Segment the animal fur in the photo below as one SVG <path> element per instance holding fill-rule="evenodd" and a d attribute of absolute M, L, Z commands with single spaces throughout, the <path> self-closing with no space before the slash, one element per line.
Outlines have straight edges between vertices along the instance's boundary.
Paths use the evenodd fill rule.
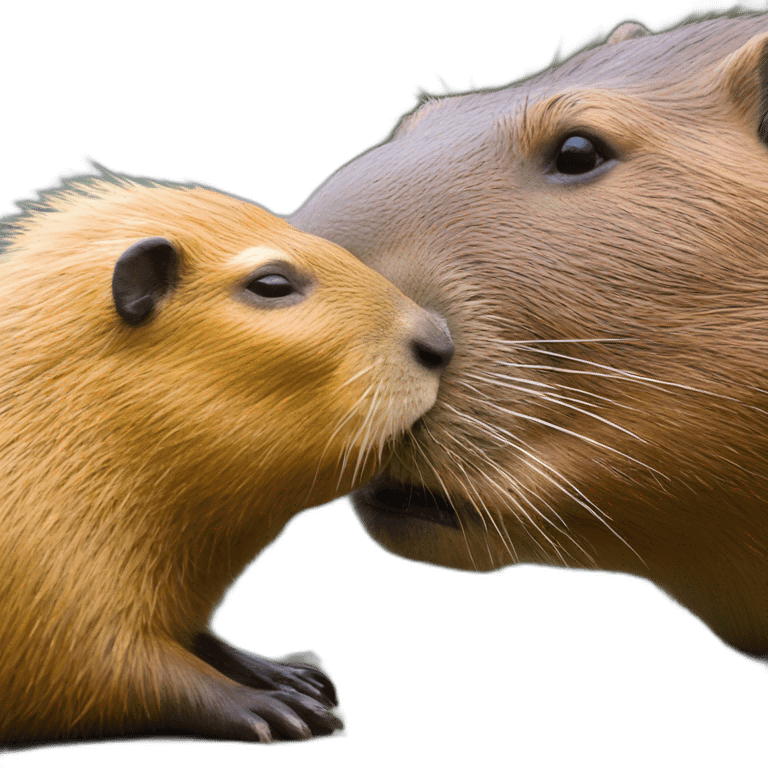
<path fill-rule="evenodd" d="M 397 284 L 412 299 L 447 319 L 457 352 L 446 374 L 436 407 L 403 438 L 391 463 L 355 500 L 368 531 L 385 547 L 404 556 L 453 567 L 483 570 L 520 562 L 625 571 L 651 579 L 706 622 L 722 639 L 746 653 L 768 655 L 768 357 L 764 354 L 768 324 L 768 16 L 746 15 L 703 20 L 653 36 L 636 24 L 622 25 L 609 40 L 529 79 L 506 87 L 431 99 L 403 119 L 389 139 L 346 165 L 329 178 L 290 220 L 299 228 L 337 242 Z M 563 173 L 558 164 L 565 140 L 586 137 L 603 161 L 585 174 Z"/>
<path fill-rule="evenodd" d="M 299 509 L 323 503 L 365 480 L 388 452 L 391 437 L 412 423 L 434 401 L 440 372 L 413 353 L 447 337 L 431 318 L 380 277 L 337 247 L 299 232 L 257 206 L 210 190 L 111 177 L 79 180 L 49 194 L 6 225 L 6 260 L 0 266 L 0 483 L 0 582 L 4 594 L 0 603 L 0 742 L 162 733 L 263 740 L 327 733 L 341 725 L 330 710 L 336 698 L 329 680 L 313 668 L 276 664 L 241 653 L 209 634 L 207 621 L 229 584 Z M 264 263 L 300 276 L 294 303 L 259 299 L 248 286 Z M 170 262 L 167 281 L 150 274 L 153 260 Z M 123 258 L 138 242 L 150 254 L 126 263 Z M 129 295 L 134 282 L 146 292 L 136 301 Z M 120 280 L 109 292 L 120 261 Z"/>

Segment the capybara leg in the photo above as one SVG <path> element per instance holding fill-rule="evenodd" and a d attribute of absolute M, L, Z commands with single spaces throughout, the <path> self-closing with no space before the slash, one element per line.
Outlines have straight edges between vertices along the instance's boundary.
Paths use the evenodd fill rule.
<path fill-rule="evenodd" d="M 327 706 L 336 706 L 338 702 L 335 687 L 329 678 L 319 670 L 309 664 L 280 663 L 246 653 L 233 647 L 208 633 L 201 633 L 194 638 L 192 650 L 201 659 L 232 680 L 253 688 L 280 691 L 288 693 L 295 691 L 310 697 Z"/>
<path fill-rule="evenodd" d="M 224 676 L 202 660 L 179 648 L 180 658 L 188 663 L 176 669 L 176 678 L 180 684 L 177 691 L 173 690 L 175 680 L 160 681 L 162 691 L 168 695 L 165 711 L 161 716 L 169 731 L 205 737 L 257 741 L 270 741 L 274 739 L 306 739 L 312 736 L 326 735 L 341 727 L 342 723 L 330 710 L 328 706 L 294 689 L 260 690 L 240 683 Z"/>
<path fill-rule="evenodd" d="M 303 739 L 328 734 L 343 726 L 329 705 L 295 690 L 259 690 L 230 679 L 176 642 L 146 643 L 137 637 L 118 665 L 112 657 L 105 658 L 94 653 L 72 669 L 72 677 L 57 689 L 55 706 L 30 708 L 22 697 L 6 702 L 0 692 L 0 742 L 21 743 L 133 736 L 172 735 L 265 742 L 280 739 Z"/>

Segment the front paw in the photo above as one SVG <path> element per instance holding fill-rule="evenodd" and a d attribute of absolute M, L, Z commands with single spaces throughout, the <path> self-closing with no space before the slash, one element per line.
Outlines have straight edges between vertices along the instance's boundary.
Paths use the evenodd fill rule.
<path fill-rule="evenodd" d="M 314 699 L 294 691 L 261 691 L 239 686 L 235 689 L 230 689 L 224 697 L 216 696 L 220 703 L 194 712 L 181 713 L 178 725 L 179 729 L 192 734 L 218 738 L 265 742 L 276 740 L 303 740 L 316 736 L 327 735 L 344 726 L 338 718 Z"/>
<path fill-rule="evenodd" d="M 237 649 L 208 633 L 200 633 L 193 642 L 193 652 L 201 659 L 231 679 L 249 687 L 287 693 L 297 692 L 313 699 L 326 707 L 337 706 L 338 701 L 334 685 L 326 675 L 316 668 L 308 664 L 298 663 L 282 663 L 249 654 Z"/>
<path fill-rule="evenodd" d="M 329 677 L 319 669 L 320 660 L 312 652 L 303 652 L 289 655 L 278 660 L 271 660 L 256 657 L 259 662 L 264 662 L 272 666 L 270 674 L 278 690 L 296 690 L 301 691 L 331 706 L 338 706 L 338 700 L 335 686 Z M 252 660 L 254 655 L 246 654 Z"/>

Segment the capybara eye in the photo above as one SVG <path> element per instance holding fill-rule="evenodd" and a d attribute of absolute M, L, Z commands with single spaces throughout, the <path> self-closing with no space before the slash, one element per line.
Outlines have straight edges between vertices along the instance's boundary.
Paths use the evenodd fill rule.
<path fill-rule="evenodd" d="M 555 168 L 560 173 L 568 175 L 575 175 L 587 173 L 593 170 L 603 163 L 605 159 L 592 140 L 584 136 L 574 135 L 565 139 L 559 147 L 555 159 Z"/>
<path fill-rule="evenodd" d="M 262 298 L 279 298 L 287 296 L 295 292 L 292 282 L 282 275 L 278 274 L 266 274 L 252 280 L 244 287 L 251 292 Z"/>

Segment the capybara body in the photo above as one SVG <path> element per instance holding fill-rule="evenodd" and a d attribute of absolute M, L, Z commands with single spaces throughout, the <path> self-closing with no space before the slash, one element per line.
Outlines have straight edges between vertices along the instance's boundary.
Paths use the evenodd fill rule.
<path fill-rule="evenodd" d="M 7 222 L 5 258 L 0 265 L 0 475 L 3 491 L 0 507 L 0 585 L 0 742 L 163 733 L 260 740 L 326 734 L 338 726 L 331 682 L 312 667 L 278 664 L 242 653 L 214 637 L 206 630 L 211 612 L 233 579 L 299 509 L 324 503 L 367 478 L 387 455 L 391 438 L 418 418 L 435 400 L 440 372 L 451 353 L 450 339 L 441 324 L 336 245 L 296 231 L 261 208 L 210 190 L 98 176 L 69 184 Z"/>
<path fill-rule="evenodd" d="M 295 226 L 337 242 L 394 282 L 417 303 L 445 317 L 457 347 L 434 408 L 408 432 L 385 469 L 354 497 L 368 531 L 385 547 L 404 556 L 459 568 L 488 570 L 519 561 L 624 571 L 650 578 L 706 622 L 722 639 L 748 654 L 768 655 L 768 273 L 768 16 L 737 16 L 697 21 L 654 36 L 636 24 L 621 25 L 607 41 L 531 78 L 504 88 L 429 99 L 401 121 L 389 139 L 341 168 L 289 219 Z"/>

